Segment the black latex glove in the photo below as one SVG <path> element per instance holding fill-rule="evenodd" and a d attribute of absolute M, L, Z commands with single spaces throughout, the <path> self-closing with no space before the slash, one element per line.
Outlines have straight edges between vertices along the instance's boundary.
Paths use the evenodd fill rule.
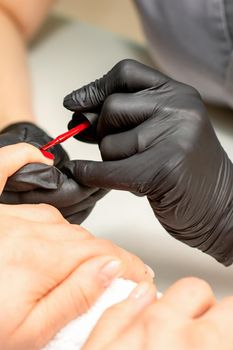
<path fill-rule="evenodd" d="M 59 209 L 66 219 L 73 223 L 81 223 L 89 214 L 98 200 L 103 197 L 106 191 L 79 185 L 72 177 L 72 173 L 66 174 L 63 169 L 64 163 L 70 159 L 61 146 L 58 145 L 48 150 L 55 155 L 54 166 L 50 166 L 43 164 L 35 163 L 26 165 L 11 177 L 10 177 L 0 198 L 0 203 L 11 204 L 32 204 L 45 203 L 50 204 Z M 21 142 L 27 142 L 39 148 L 52 139 L 41 129 L 34 124 L 25 122 L 10 125 L 1 132 L 0 137 L 0 147 Z"/>
<path fill-rule="evenodd" d="M 107 74 L 102 78 L 72 93 L 65 98 L 64 105 L 74 111 L 83 111 L 101 108 L 97 131 L 97 138 L 99 142 L 103 162 L 79 161 L 73 161 L 69 163 L 69 168 L 78 182 L 84 185 L 130 191 L 138 195 L 146 195 L 156 216 L 167 231 L 177 239 L 191 246 L 196 247 L 209 254 L 225 265 L 231 264 L 233 260 L 233 195 L 232 191 L 233 179 L 233 173 L 232 164 L 219 142 L 208 118 L 206 110 L 197 91 L 191 87 L 173 80 L 153 69 L 134 61 L 126 60 L 119 63 Z"/>

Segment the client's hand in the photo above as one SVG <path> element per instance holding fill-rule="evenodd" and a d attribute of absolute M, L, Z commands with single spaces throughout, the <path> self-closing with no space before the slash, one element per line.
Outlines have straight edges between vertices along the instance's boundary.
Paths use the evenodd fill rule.
<path fill-rule="evenodd" d="M 60 145 L 51 149 L 55 157 L 54 166 L 50 166 L 47 164 L 40 164 L 36 163 L 27 165 L 14 175 L 8 182 L 4 192 L 0 198 L 0 203 L 13 204 L 25 203 L 30 204 L 45 203 L 53 205 L 58 208 L 67 220 L 72 223 L 81 223 L 89 214 L 94 207 L 96 202 L 105 195 L 107 191 L 97 188 L 90 188 L 80 185 L 74 181 L 71 174 L 66 174 L 63 169 L 63 164 L 69 159 L 67 154 Z M 52 139 L 41 129 L 32 123 L 19 123 L 8 126 L 0 134 L 0 147 L 21 142 L 25 142 L 33 145 L 39 148 Z"/>
<path fill-rule="evenodd" d="M 232 324 L 233 320 L 233 298 L 228 298 L 217 304 L 210 288 L 205 282 L 194 278 L 187 278 L 177 282 L 171 287 L 166 292 L 160 300 L 154 301 L 153 292 L 153 288 L 149 287 L 146 289 L 144 284 L 142 290 L 134 291 L 130 297 L 125 301 L 107 310 L 92 333 L 83 350 L 120 350 L 124 349 L 145 350 L 231 350 L 233 342 Z"/>
<path fill-rule="evenodd" d="M 0 204 L 0 215 L 1 228 L 0 237 L 0 303 L 1 307 L 0 320 L 0 348 L 6 350 L 24 350 L 39 349 L 47 343 L 62 328 L 69 322 L 87 310 L 116 277 L 121 276 L 137 281 L 152 279 L 144 265 L 137 257 L 119 248 L 110 242 L 101 239 L 97 239 L 85 230 L 78 226 L 69 224 L 56 209 L 48 205 L 8 205 Z M 5 147 L 0 150 L 0 187 L 2 191 L 7 177 L 29 162 L 43 162 L 51 166 L 51 161 L 44 158 L 40 152 L 32 146 L 27 144 L 19 144 Z"/>
<path fill-rule="evenodd" d="M 9 215 L 5 213 L 0 215 L 1 224 L 0 243 L 0 302 L 1 306 L 0 321 L 0 348 L 6 350 L 11 349 L 24 350 L 39 349 L 50 341 L 61 328 L 87 310 L 104 291 L 114 279 L 120 276 L 134 280 L 151 279 L 143 263 L 137 258 L 107 241 L 95 238 L 82 228 L 67 223 L 57 211 L 46 205 L 42 206 L 33 206 L 25 205 Z"/>

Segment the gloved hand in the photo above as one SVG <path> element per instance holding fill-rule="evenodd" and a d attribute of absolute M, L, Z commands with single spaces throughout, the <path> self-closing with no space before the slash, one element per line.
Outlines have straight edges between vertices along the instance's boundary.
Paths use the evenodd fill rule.
<path fill-rule="evenodd" d="M 101 108 L 97 129 L 97 135 L 103 162 L 79 161 L 71 161 L 68 166 L 76 180 L 83 185 L 97 187 L 126 190 L 141 196 L 147 196 L 154 213 L 166 230 L 177 239 L 193 247 L 197 247 L 212 256 L 225 265 L 233 264 L 233 171 L 232 164 L 219 142 L 209 120 L 205 107 L 197 91 L 191 87 L 173 80 L 153 69 L 134 61 L 126 60 L 119 63 L 108 73 L 102 78 L 72 93 L 65 98 L 64 105 L 74 111 L 85 111 Z"/>
<path fill-rule="evenodd" d="M 88 216 L 97 201 L 104 196 L 106 190 L 81 186 L 72 178 L 72 174 L 66 174 L 63 169 L 64 163 L 70 159 L 61 146 L 58 145 L 51 150 L 55 157 L 54 164 L 52 167 L 44 164 L 35 163 L 26 165 L 22 168 L 9 179 L 3 193 L 0 197 L 0 202 L 7 204 L 32 204 L 45 203 L 50 204 L 58 208 L 65 218 L 72 223 L 79 224 Z M 34 124 L 25 122 L 11 125 L 4 129 L 0 135 L 0 147 L 21 142 L 27 142 L 39 148 L 52 139 L 41 129 Z"/>

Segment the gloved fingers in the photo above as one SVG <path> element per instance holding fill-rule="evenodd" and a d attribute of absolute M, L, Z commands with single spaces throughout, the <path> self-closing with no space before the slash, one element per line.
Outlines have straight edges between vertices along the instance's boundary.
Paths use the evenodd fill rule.
<path fill-rule="evenodd" d="M 98 201 L 105 196 L 108 192 L 107 190 L 99 189 L 97 188 L 93 194 L 81 201 L 80 201 L 78 196 L 76 197 L 77 201 L 75 204 L 65 207 L 61 207 L 60 209 L 62 213 L 66 218 L 72 215 L 80 212 L 94 206 L 96 203 Z"/>
<path fill-rule="evenodd" d="M 14 138 L 15 142 L 20 142 L 16 140 L 21 140 L 21 142 L 33 143 L 38 145 L 41 146 L 45 143 L 50 142 L 51 138 L 46 132 L 39 127 L 33 123 L 27 122 L 18 122 L 20 123 L 15 123 L 8 126 L 4 129 L 1 131 L 1 135 L 5 137 L 7 141 L 11 135 L 11 138 Z"/>
<path fill-rule="evenodd" d="M 67 95 L 64 100 L 64 106 L 68 109 L 74 111 L 85 111 L 96 110 L 96 108 L 100 107 L 108 96 L 114 93 L 121 92 L 136 92 L 154 86 L 159 87 L 168 81 L 168 77 L 157 71 L 134 60 L 126 59 L 118 63 L 105 75 L 101 78 Z"/>
<path fill-rule="evenodd" d="M 57 199 L 53 202 L 53 197 L 51 200 L 49 190 L 36 190 L 38 191 L 24 192 L 16 192 L 18 193 L 10 192 L 4 192 L 0 198 L 0 202 L 4 204 L 1 205 L 10 205 L 11 211 L 13 216 L 17 215 L 17 211 L 13 208 L 21 207 L 22 203 L 29 203 L 27 204 L 22 204 L 25 206 L 30 205 L 34 205 L 36 206 L 45 205 L 41 203 L 46 203 L 46 205 L 52 206 L 58 209 L 59 211 L 66 220 L 73 224 L 81 224 L 87 217 L 94 207 L 94 203 L 87 205 L 83 205 L 81 210 L 78 203 L 72 206 L 60 207 L 61 203 L 58 202 Z M 78 197 L 74 199 L 78 201 Z M 57 194 L 53 195 L 57 197 Z"/>
<path fill-rule="evenodd" d="M 61 187 L 57 190 L 37 189 L 33 191 L 17 192 L 12 192 L 4 191 L 0 199 L 1 203 L 10 204 L 22 204 L 20 203 L 29 204 L 37 204 L 44 203 L 52 205 L 59 209 L 61 208 L 68 207 L 79 201 L 82 201 L 87 198 L 96 191 L 96 188 L 89 188 L 81 186 L 76 182 L 72 179 L 65 178 Z"/>
<path fill-rule="evenodd" d="M 64 181 L 64 177 L 62 173 L 56 167 L 43 164 L 36 163 L 32 163 L 27 165 L 23 167 L 16 173 L 8 179 L 5 189 L 6 191 L 15 192 L 21 192 L 32 191 L 39 188 L 44 189 L 57 189 L 61 187 Z"/>
<path fill-rule="evenodd" d="M 141 184 L 137 183 L 137 179 L 141 179 L 141 175 L 145 172 L 139 161 L 136 159 L 138 155 L 137 155 L 125 160 L 102 162 L 80 160 L 78 161 L 72 161 L 65 165 L 71 167 L 73 175 L 77 182 L 85 186 L 96 187 L 107 189 L 113 189 L 140 192 L 141 188 Z"/>
<path fill-rule="evenodd" d="M 94 208 L 94 206 L 93 206 L 81 211 L 77 212 L 72 214 L 73 215 L 67 215 L 66 220 L 71 224 L 76 224 L 81 225 L 83 222 L 90 214 Z"/>
<path fill-rule="evenodd" d="M 128 158 L 136 154 L 140 154 L 155 144 L 157 137 L 159 143 L 160 137 L 160 129 L 159 125 L 156 125 L 156 118 L 152 120 L 153 116 L 142 124 L 130 130 L 122 132 L 115 134 L 111 134 L 111 133 L 103 138 L 99 146 L 102 158 L 104 161 L 119 160 Z M 156 159 L 156 151 L 155 154 Z"/>
<path fill-rule="evenodd" d="M 19 123 L 15 123 L 8 126 L 4 129 L 1 132 L 1 142 L 8 144 L 14 144 L 20 142 L 25 142 L 33 145 L 38 148 L 39 148 L 46 143 L 50 142 L 52 138 L 48 135 L 40 128 L 36 125 L 32 123 L 25 122 L 21 122 Z"/>
<path fill-rule="evenodd" d="M 156 104 L 156 96 L 153 89 L 151 94 L 147 89 L 138 93 L 129 93 L 125 94 L 121 93 L 113 94 L 106 99 L 103 105 L 99 118 L 97 126 L 97 135 L 99 140 L 102 140 L 105 135 L 114 134 L 128 130 L 130 130 L 146 121 L 153 114 L 155 110 Z"/>
<path fill-rule="evenodd" d="M 75 224 L 81 224 L 86 218 L 88 216 L 95 206 L 96 202 L 102 198 L 108 191 L 100 189 L 101 190 L 97 189 L 95 193 L 89 197 L 80 202 L 77 202 L 77 203 L 70 206 L 64 207 L 59 208 L 59 209 L 62 214 L 70 223 Z M 77 196 L 77 200 L 79 199 Z"/>
<path fill-rule="evenodd" d="M 81 224 L 89 215 L 94 208 L 97 201 L 98 201 L 105 196 L 108 192 L 109 191 L 102 189 L 98 189 L 95 193 L 85 200 L 70 207 L 65 208 L 61 208 L 60 210 L 64 217 L 72 224 Z"/>
<path fill-rule="evenodd" d="M 128 158 L 137 153 L 138 153 L 139 146 L 139 142 L 138 133 L 136 129 L 135 127 L 135 129 L 117 134 L 104 137 L 99 146 L 101 154 L 103 161 L 115 161 Z"/>

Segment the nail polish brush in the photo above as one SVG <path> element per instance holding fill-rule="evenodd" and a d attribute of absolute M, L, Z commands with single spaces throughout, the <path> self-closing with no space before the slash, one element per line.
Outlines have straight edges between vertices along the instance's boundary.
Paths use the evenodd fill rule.
<path fill-rule="evenodd" d="M 40 150 L 43 151 L 47 151 L 48 149 L 65 141 L 71 137 L 75 136 L 91 127 L 96 127 L 98 116 L 96 113 L 78 113 L 80 114 L 75 114 L 72 120 L 72 121 L 76 120 L 74 122 L 79 124 L 77 125 L 66 132 L 57 136 L 57 137 L 41 147 Z"/>

